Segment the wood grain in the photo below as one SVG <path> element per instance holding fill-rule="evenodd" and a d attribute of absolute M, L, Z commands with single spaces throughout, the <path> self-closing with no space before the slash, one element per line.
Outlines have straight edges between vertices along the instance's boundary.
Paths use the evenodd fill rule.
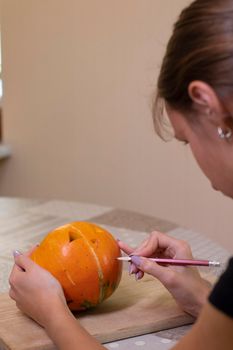
<path fill-rule="evenodd" d="M 167 291 L 161 284 L 150 276 L 146 276 L 140 281 L 135 281 L 134 277 L 124 272 L 122 280 L 116 292 L 107 300 L 101 305 L 95 309 L 78 315 L 77 317 L 83 326 L 95 337 L 102 343 L 139 335 L 192 323 L 193 319 L 181 310 Z M 46 334 L 43 328 L 21 313 L 7 294 L 0 294 L 0 350 L 49 350 L 56 349 Z"/>

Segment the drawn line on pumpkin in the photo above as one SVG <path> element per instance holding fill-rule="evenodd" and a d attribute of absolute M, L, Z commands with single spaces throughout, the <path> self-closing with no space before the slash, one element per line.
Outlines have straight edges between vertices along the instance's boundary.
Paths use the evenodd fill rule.
<path fill-rule="evenodd" d="M 99 300 L 100 304 L 103 300 L 105 296 L 104 279 L 104 277 L 100 262 L 98 258 L 97 254 L 96 254 L 94 249 L 85 235 L 83 235 L 81 231 L 77 228 L 77 229 L 79 233 L 82 237 L 90 249 L 91 253 L 92 253 L 97 265 L 97 268 L 99 280 L 99 285 L 100 291 Z"/>
<path fill-rule="evenodd" d="M 72 279 L 68 271 L 66 270 L 64 270 L 64 272 L 68 279 L 71 283 L 72 284 L 75 286 L 76 284 Z"/>

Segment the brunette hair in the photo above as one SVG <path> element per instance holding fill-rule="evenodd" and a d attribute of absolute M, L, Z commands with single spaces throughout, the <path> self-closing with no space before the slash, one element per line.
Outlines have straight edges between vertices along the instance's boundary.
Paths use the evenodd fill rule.
<path fill-rule="evenodd" d="M 188 93 L 188 87 L 191 82 L 195 80 L 200 80 L 205 82 L 213 88 L 221 100 L 233 93 L 233 0 L 196 0 L 183 10 L 174 26 L 172 35 L 168 43 L 158 80 L 156 97 L 153 106 L 153 119 L 156 132 L 163 138 L 163 122 L 164 102 L 168 103 L 168 105 L 178 111 L 186 113 L 188 118 L 192 115 L 193 105 L 192 101 Z"/>

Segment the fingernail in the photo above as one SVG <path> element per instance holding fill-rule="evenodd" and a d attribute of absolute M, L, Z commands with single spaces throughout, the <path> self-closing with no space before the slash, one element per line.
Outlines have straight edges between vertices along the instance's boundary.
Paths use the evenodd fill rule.
<path fill-rule="evenodd" d="M 20 251 L 16 250 L 13 251 L 13 256 L 16 257 L 20 255 L 22 255 L 22 253 Z"/>
<path fill-rule="evenodd" d="M 140 271 L 138 271 L 137 275 L 138 273 L 138 279 L 142 279 L 143 277 L 143 273 L 140 269 Z"/>
<path fill-rule="evenodd" d="M 131 256 L 131 262 L 135 264 L 136 266 L 140 266 L 141 262 L 141 258 L 139 256 L 133 255 L 135 256 Z"/>
<path fill-rule="evenodd" d="M 136 282 L 137 281 L 138 281 L 140 277 L 139 273 L 138 271 L 135 275 Z"/>
<path fill-rule="evenodd" d="M 130 262 L 129 267 L 129 274 L 130 276 L 133 272 L 133 266 Z"/>

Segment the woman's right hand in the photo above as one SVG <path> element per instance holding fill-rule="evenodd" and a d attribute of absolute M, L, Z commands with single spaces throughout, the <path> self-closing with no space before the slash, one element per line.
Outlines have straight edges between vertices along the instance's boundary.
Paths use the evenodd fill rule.
<path fill-rule="evenodd" d="M 160 258 L 185 259 L 193 259 L 191 249 L 187 242 L 176 239 L 160 232 L 153 232 L 137 249 L 133 249 L 123 242 L 118 240 L 119 247 L 127 254 L 132 255 L 132 263 L 130 267 L 130 272 L 136 274 L 136 278 L 139 279 L 143 277 L 144 272 L 145 272 L 157 278 L 168 290 L 182 309 L 196 318 L 206 301 L 211 288 L 210 283 L 202 278 L 197 268 L 190 266 L 183 267 L 171 265 L 167 266 L 163 266 L 151 261 L 146 258 L 151 258 L 155 257 Z"/>
<path fill-rule="evenodd" d="M 14 255 L 15 264 L 11 272 L 9 280 L 10 287 L 9 296 L 15 301 L 18 308 L 41 325 L 46 328 L 48 327 L 49 323 L 53 323 L 55 318 L 64 314 L 69 313 L 64 294 L 61 286 L 57 279 L 54 278 L 51 273 L 41 267 L 29 258 L 30 252 L 26 254 L 22 254 L 16 251 Z"/>

